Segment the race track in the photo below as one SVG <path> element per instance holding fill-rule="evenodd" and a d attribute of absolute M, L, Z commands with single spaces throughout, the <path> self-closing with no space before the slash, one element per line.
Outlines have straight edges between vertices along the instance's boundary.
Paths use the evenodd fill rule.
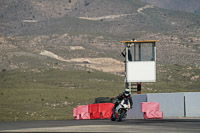
<path fill-rule="evenodd" d="M 161 133 L 200 133 L 200 119 L 174 119 L 152 120 L 141 120 L 135 119 L 137 120 L 124 120 L 121 122 L 115 122 L 108 120 L 70 120 L 48 121 L 34 121 L 12 122 L 0 122 L 0 132 L 130 132 L 145 133 L 143 132 L 152 133 L 158 132 Z"/>

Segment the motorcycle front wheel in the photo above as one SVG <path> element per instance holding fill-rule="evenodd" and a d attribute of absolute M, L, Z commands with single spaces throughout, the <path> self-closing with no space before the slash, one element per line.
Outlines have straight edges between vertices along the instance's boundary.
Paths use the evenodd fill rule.
<path fill-rule="evenodd" d="M 112 113 L 111 117 L 111 121 L 115 121 L 116 119 L 113 113 Z"/>
<path fill-rule="evenodd" d="M 117 121 L 121 121 L 124 116 L 126 112 L 125 110 L 121 110 L 120 116 L 119 114 L 118 117 Z"/>

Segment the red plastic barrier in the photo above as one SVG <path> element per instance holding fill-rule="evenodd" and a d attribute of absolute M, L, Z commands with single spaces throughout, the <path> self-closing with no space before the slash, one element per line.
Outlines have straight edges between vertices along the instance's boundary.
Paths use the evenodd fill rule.
<path fill-rule="evenodd" d="M 141 105 L 141 112 L 144 112 L 144 119 L 158 119 L 156 118 L 162 119 L 163 117 L 163 113 L 161 112 L 159 112 L 159 103 L 155 102 L 142 102 Z"/>
<path fill-rule="evenodd" d="M 78 115 L 77 119 L 90 119 L 90 113 L 88 113 L 88 105 L 79 105 L 81 106 L 77 106 L 76 110 L 77 108 L 77 115 Z"/>
<path fill-rule="evenodd" d="M 150 110 L 146 110 L 148 111 L 144 112 L 144 119 L 162 119 L 163 117 L 163 113 L 158 111 Z"/>
<path fill-rule="evenodd" d="M 147 112 L 145 111 L 149 110 L 159 111 L 159 103 L 155 102 L 142 102 L 141 105 L 141 112 Z"/>
<path fill-rule="evenodd" d="M 98 103 L 100 104 L 95 104 L 83 105 L 77 106 L 77 107 L 73 109 L 73 117 L 76 119 L 109 119 L 111 117 L 112 113 L 112 109 L 114 105 L 113 103 Z"/>
<path fill-rule="evenodd" d="M 98 107 L 98 104 L 89 104 L 88 107 L 88 113 L 90 113 L 90 119 L 100 119 L 100 115 Z"/>
<path fill-rule="evenodd" d="M 114 105 L 113 103 L 100 103 L 98 104 L 99 108 L 98 108 L 100 115 L 101 119 L 109 119 L 111 117 L 112 113 L 112 109 Z"/>
<path fill-rule="evenodd" d="M 77 109 L 77 108 L 73 108 L 73 116 L 76 120 L 78 116 Z M 79 119 L 79 118 L 78 117 L 78 119 Z"/>

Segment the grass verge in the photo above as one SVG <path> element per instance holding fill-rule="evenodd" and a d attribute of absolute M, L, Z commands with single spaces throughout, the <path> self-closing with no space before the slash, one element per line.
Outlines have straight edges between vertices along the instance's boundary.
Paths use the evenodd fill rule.
<path fill-rule="evenodd" d="M 46 70 L 30 71 L 26 71 L 24 72 L 15 70 L 11 71 L 0 71 L 0 121 L 14 121 L 37 120 L 52 120 L 73 119 L 72 115 L 74 106 L 75 107 L 78 105 L 86 105 L 94 102 L 96 97 L 115 97 L 124 90 L 124 77 L 102 72 L 98 71 L 69 70 L 68 71 L 53 69 Z M 184 66 L 176 65 L 157 65 L 157 82 L 153 83 L 142 83 L 142 93 L 160 93 L 197 91 L 198 93 L 200 90 L 200 69 L 195 67 Z"/>

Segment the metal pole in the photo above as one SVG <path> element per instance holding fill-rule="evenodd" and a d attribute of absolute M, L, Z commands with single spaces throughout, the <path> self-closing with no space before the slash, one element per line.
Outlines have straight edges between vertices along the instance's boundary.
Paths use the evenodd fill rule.
<path fill-rule="evenodd" d="M 138 46 L 139 44 L 139 61 L 141 61 L 141 44 L 139 42 Z"/>
<path fill-rule="evenodd" d="M 129 85 L 127 81 L 127 70 L 128 56 L 128 43 L 125 43 L 125 86 L 127 89 Z"/>
<path fill-rule="evenodd" d="M 134 61 L 136 61 L 136 47 L 137 49 L 136 45 L 132 46 L 134 47 Z"/>
<path fill-rule="evenodd" d="M 156 63 L 156 43 L 154 43 L 154 60 Z"/>
<path fill-rule="evenodd" d="M 141 94 L 141 83 L 137 83 L 137 94 Z"/>

